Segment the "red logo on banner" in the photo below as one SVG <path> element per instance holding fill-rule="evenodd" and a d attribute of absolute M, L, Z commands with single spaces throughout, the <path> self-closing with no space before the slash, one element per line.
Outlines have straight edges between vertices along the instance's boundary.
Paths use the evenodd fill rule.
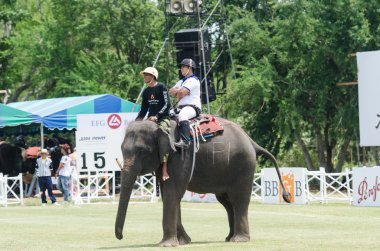
<path fill-rule="evenodd" d="M 360 182 L 358 189 L 358 193 L 360 197 L 358 201 L 358 205 L 359 204 L 364 201 L 369 200 L 372 196 L 372 199 L 375 203 L 377 196 L 377 192 L 380 192 L 380 184 L 378 181 L 378 176 L 376 176 L 375 185 L 369 184 L 368 185 L 367 178 L 366 176 L 363 181 Z"/>
<path fill-rule="evenodd" d="M 122 121 L 121 117 L 117 114 L 113 114 L 109 116 L 107 122 L 110 128 L 115 129 L 119 128 L 122 122 Z"/>

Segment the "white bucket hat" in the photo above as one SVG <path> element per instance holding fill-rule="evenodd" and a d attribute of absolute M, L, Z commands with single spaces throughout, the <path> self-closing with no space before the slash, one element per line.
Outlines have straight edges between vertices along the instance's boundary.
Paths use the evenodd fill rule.
<path fill-rule="evenodd" d="M 139 73 L 142 75 L 145 73 L 153 75 L 157 80 L 158 78 L 158 72 L 156 68 L 152 67 L 148 67 L 146 68 L 142 71 Z"/>
<path fill-rule="evenodd" d="M 48 154 L 48 153 L 47 149 L 43 149 L 38 153 L 41 154 Z"/>

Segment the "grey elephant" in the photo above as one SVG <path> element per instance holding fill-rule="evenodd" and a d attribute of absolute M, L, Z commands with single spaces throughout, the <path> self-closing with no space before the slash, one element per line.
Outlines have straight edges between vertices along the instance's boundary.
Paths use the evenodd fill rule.
<path fill-rule="evenodd" d="M 263 154 L 269 157 L 275 164 L 283 190 L 283 197 L 285 201 L 290 202 L 290 195 L 284 188 L 278 169 L 278 165 L 273 155 L 257 144 L 236 124 L 227 120 L 219 119 L 224 129 L 224 134 L 209 139 L 206 143 L 201 143 L 199 151 L 195 155 L 195 162 L 193 166 L 193 146 L 186 150 L 179 150 L 170 154 L 168 164 L 170 179 L 161 183 L 161 192 L 163 204 L 163 237 L 159 246 L 176 246 L 190 243 L 191 241 L 182 224 L 180 202 L 186 190 L 198 193 L 213 193 L 227 211 L 230 231 L 225 240 L 231 242 L 245 242 L 250 240 L 248 217 L 248 208 L 251 197 L 257 154 Z M 159 154 L 158 137 L 162 137 L 163 132 L 155 123 L 148 121 L 137 121 L 131 123 L 127 129 L 122 146 L 124 162 L 121 173 L 121 192 L 115 226 L 115 234 L 118 239 L 124 238 L 122 233 L 128 205 L 133 187 L 137 176 L 155 172 L 161 177 Z M 176 123 L 172 121 L 172 130 Z M 171 143 L 167 142 L 167 148 Z"/>

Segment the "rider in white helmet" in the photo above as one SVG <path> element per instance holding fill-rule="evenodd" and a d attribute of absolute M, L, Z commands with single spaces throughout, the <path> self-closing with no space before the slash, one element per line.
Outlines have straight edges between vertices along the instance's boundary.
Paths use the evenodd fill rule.
<path fill-rule="evenodd" d="M 182 60 L 180 69 L 182 74 L 184 78 L 177 82 L 176 85 L 169 90 L 170 95 L 177 98 L 178 102 L 178 107 L 181 109 L 177 116 L 179 123 L 179 128 L 181 137 L 180 141 L 175 143 L 176 146 L 183 148 L 188 148 L 190 140 L 190 131 L 189 120 L 198 116 L 201 112 L 201 100 L 200 96 L 201 92 L 200 87 L 200 83 L 199 79 L 195 76 L 193 72 L 196 67 L 194 60 L 187 58 Z"/>

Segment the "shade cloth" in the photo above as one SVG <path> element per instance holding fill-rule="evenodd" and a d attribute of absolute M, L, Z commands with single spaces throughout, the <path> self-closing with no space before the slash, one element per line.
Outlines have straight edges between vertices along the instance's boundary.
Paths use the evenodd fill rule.
<path fill-rule="evenodd" d="M 19 109 L 14 108 L 10 106 L 6 105 L 0 103 L 0 128 L 2 128 L 8 126 L 13 126 L 24 125 L 34 123 L 40 123 L 40 119 L 39 116 Z"/>
<path fill-rule="evenodd" d="M 101 94 L 103 95 L 98 95 L 74 97 L 59 98 L 49 99 L 30 101 L 10 103 L 8 106 L 33 114 L 37 115 L 40 119 L 44 127 L 51 129 L 70 129 L 76 128 L 77 122 L 77 114 L 115 113 L 126 112 L 135 112 L 140 110 L 140 106 L 134 103 L 109 94 Z"/>

